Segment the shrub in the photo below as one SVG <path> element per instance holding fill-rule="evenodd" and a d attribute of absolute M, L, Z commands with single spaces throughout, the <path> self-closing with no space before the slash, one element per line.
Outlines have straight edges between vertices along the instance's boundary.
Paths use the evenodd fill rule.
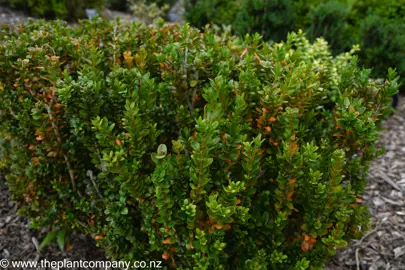
<path fill-rule="evenodd" d="M 206 0 L 208 1 L 194 0 L 185 0 L 185 12 L 184 16 L 186 21 L 192 25 L 201 29 L 207 24 L 213 23 L 219 25 L 233 25 L 233 23 L 242 3 L 241 0 L 236 1 Z"/>
<path fill-rule="evenodd" d="M 148 4 L 147 1 L 143 0 L 144 1 L 133 1 L 132 3 L 132 7 L 131 9 L 133 14 L 141 21 L 145 23 L 149 24 L 153 23 L 154 20 L 160 18 L 165 18 L 167 15 L 170 8 L 171 7 L 167 4 L 163 5 L 160 7 L 155 3 Z"/>
<path fill-rule="evenodd" d="M 398 86 L 396 72 L 389 70 L 388 79 L 381 84 L 369 79 L 370 70 L 357 68 L 354 51 L 332 58 L 325 41 L 308 42 L 301 32 L 290 34 L 286 42 L 272 45 L 262 42 L 258 34 L 241 39 L 225 33 L 217 35 L 209 27 L 202 33 L 188 26 L 158 24 L 154 26 L 104 21 L 98 18 L 71 29 L 61 22 L 33 22 L 13 28 L 3 28 L 0 37 L 4 41 L 0 46 L 0 128 L 1 169 L 4 173 L 13 199 L 19 203 L 21 213 L 31 218 L 35 227 L 47 227 L 58 232 L 62 228 L 73 228 L 93 236 L 105 249 L 110 258 L 130 260 L 164 260 L 169 267 L 204 269 L 321 269 L 323 263 L 350 239 L 361 237 L 370 224 L 366 206 L 360 203 L 369 164 L 381 151 L 375 148 L 380 120 L 387 114 L 390 101 Z M 324 107 L 333 101 L 336 105 L 328 110 Z"/>
<path fill-rule="evenodd" d="M 31 15 L 38 16 L 48 18 L 55 18 L 73 20 L 86 17 L 85 8 L 102 8 L 104 4 L 104 0 L 38 0 L 5 0 L 7 4 L 12 7 L 28 11 Z"/>
<path fill-rule="evenodd" d="M 274 0 L 270 1 L 257 0 L 221 1 L 187 0 L 185 19 L 195 26 L 201 28 L 207 23 L 231 25 L 235 34 L 243 36 L 247 33 L 252 34 L 256 32 L 260 33 L 265 40 L 279 41 L 285 39 L 288 32 L 295 31 L 302 29 L 307 33 L 310 41 L 314 41 L 320 37 L 324 37 L 328 42 L 334 55 L 350 50 L 353 44 L 360 44 L 359 63 L 369 68 L 373 68 L 372 76 L 377 78 L 385 76 L 386 70 L 390 67 L 396 67 L 401 77 L 405 79 L 405 57 L 404 53 L 405 39 L 402 34 L 405 30 L 405 0 L 397 1 L 393 0 L 381 1 L 374 0 L 370 1 L 314 0 L 309 1 L 295 0 Z"/>
<path fill-rule="evenodd" d="M 158 16 L 162 13 L 166 16 L 169 9 L 178 1 L 174 0 L 168 0 L 170 1 L 164 0 L 107 0 L 108 6 L 113 9 L 123 11 L 130 11 L 130 10 L 134 11 L 135 15 L 139 17 L 145 16 L 145 14 L 152 13 L 147 17 L 150 17 L 159 13 Z"/>
<path fill-rule="evenodd" d="M 128 1 L 126 0 L 107 0 L 107 6 L 112 9 L 115 10 L 123 11 L 127 11 L 128 9 Z"/>
<path fill-rule="evenodd" d="M 206 24 L 231 25 L 235 34 L 243 36 L 247 33 L 251 34 L 260 33 L 265 40 L 281 41 L 286 38 L 288 31 L 291 31 L 295 20 L 296 12 L 292 1 L 288 0 L 276 1 L 266 1 L 248 0 L 228 1 L 212 0 L 208 1 L 202 0 L 191 0 L 186 2 L 185 9 L 185 17 L 188 22 L 199 28 L 203 28 Z"/>

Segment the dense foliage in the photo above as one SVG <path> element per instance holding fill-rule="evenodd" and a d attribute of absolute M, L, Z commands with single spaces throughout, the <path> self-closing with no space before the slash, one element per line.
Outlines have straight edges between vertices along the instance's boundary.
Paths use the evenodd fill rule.
<path fill-rule="evenodd" d="M 165 15 L 167 15 L 168 10 L 178 1 L 174 0 L 107 0 L 107 3 L 109 7 L 116 10 L 127 11 L 134 11 L 136 16 L 142 15 L 142 12 L 145 12 L 145 8 L 147 13 L 149 9 L 155 9 L 157 8 L 164 12 Z"/>
<path fill-rule="evenodd" d="M 24 10 L 35 16 L 50 18 L 57 18 L 62 19 L 73 20 L 86 17 L 85 8 L 103 8 L 105 0 L 0 0 L 0 4 L 5 3 L 12 7 L 19 9 Z"/>
<path fill-rule="evenodd" d="M 185 18 L 193 25 L 202 29 L 208 23 L 231 25 L 234 33 L 243 36 L 247 33 L 259 33 L 267 40 L 272 40 L 277 42 L 286 38 L 288 32 L 304 29 L 310 41 L 315 41 L 319 37 L 324 37 L 328 42 L 334 55 L 348 50 L 355 44 L 360 44 L 359 60 L 360 64 L 373 69 L 372 76 L 377 77 L 383 77 L 389 67 L 395 67 L 401 75 L 405 75 L 405 38 L 403 34 L 405 30 L 405 0 L 392 0 L 386 1 L 370 0 L 355 1 L 343 0 L 313 0 L 309 1 L 297 0 L 271 0 L 267 1 L 259 0 L 226 0 L 222 1 L 214 0 L 186 0 L 186 11 Z"/>
<path fill-rule="evenodd" d="M 370 70 L 358 68 L 354 51 L 332 57 L 324 40 L 311 44 L 301 32 L 290 34 L 286 42 L 269 46 L 258 34 L 240 39 L 225 32 L 220 35 L 208 28 L 202 33 L 186 24 L 148 26 L 138 23 L 129 24 L 93 19 L 73 29 L 60 22 L 34 22 L 14 28 L 4 27 L 0 33 L 0 117 L 0 167 L 6 178 L 13 199 L 19 203 L 21 213 L 31 218 L 35 227 L 73 228 L 92 235 L 111 257 L 129 260 L 163 260 L 170 267 L 204 269 L 321 269 L 324 262 L 351 239 L 361 237 L 370 224 L 367 209 L 361 202 L 369 162 L 380 153 L 375 147 L 379 122 L 387 115 L 391 96 L 397 91 L 398 83 L 395 71 L 389 69 L 388 80 L 380 83 L 369 79 Z"/>

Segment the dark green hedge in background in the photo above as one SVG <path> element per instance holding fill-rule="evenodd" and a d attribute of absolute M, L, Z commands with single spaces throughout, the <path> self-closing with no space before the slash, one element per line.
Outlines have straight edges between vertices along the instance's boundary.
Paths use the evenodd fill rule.
<path fill-rule="evenodd" d="M 351 1 L 337 0 L 311 0 L 307 1 L 299 0 L 199 0 L 186 0 L 186 20 L 196 27 L 202 28 L 208 23 L 231 25 L 235 34 L 243 36 L 247 33 L 259 32 L 266 40 L 279 41 L 285 39 L 288 32 L 303 29 L 311 41 L 315 41 L 319 37 L 324 37 L 328 42 L 334 55 L 348 50 L 355 44 L 359 44 L 361 48 L 359 55 L 359 64 L 369 68 L 373 68 L 372 77 L 383 77 L 388 67 L 395 67 L 401 76 L 405 78 L 405 1 L 399 0 L 380 1 L 376 0 Z"/>
<path fill-rule="evenodd" d="M 94 8 L 99 9 L 104 8 L 105 0 L 0 0 L 0 4 L 6 4 L 14 8 L 18 9 L 23 10 L 34 16 L 49 18 L 56 18 L 70 20 L 75 20 L 86 17 L 85 8 Z"/>

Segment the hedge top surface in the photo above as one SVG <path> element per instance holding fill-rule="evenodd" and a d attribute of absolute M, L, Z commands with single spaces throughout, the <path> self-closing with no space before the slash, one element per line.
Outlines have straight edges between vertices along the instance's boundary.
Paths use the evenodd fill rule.
<path fill-rule="evenodd" d="M 359 203 L 370 161 L 381 152 L 375 149 L 379 123 L 388 112 L 391 97 L 397 90 L 398 84 L 395 71 L 389 70 L 387 81 L 380 83 L 369 79 L 370 70 L 359 70 L 352 52 L 331 57 L 326 42 L 320 39 L 311 45 L 301 33 L 291 33 L 286 42 L 272 45 L 262 42 L 260 36 L 233 37 L 226 31 L 219 35 L 209 28 L 202 33 L 186 25 L 167 25 L 160 22 L 153 26 L 104 21 L 97 18 L 72 29 L 60 22 L 34 22 L 14 28 L 4 27 L 0 33 L 0 119 L 2 126 L 0 130 L 1 170 L 7 173 L 7 181 L 14 199 L 19 202 L 21 212 L 33 219 L 35 226 L 48 226 L 54 229 L 76 228 L 95 237 L 111 257 L 129 260 L 165 260 L 170 267 L 201 269 L 320 269 L 325 261 L 350 239 L 360 237 L 368 227 L 367 208 Z"/>

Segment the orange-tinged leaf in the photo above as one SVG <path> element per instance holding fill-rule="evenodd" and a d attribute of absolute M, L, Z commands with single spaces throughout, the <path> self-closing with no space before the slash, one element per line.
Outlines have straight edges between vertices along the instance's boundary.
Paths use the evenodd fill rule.
<path fill-rule="evenodd" d="M 265 129 L 266 131 L 270 132 L 271 131 L 271 127 L 270 126 L 266 126 Z"/>
<path fill-rule="evenodd" d="M 68 251 L 72 250 L 73 246 L 74 245 L 68 244 L 65 249 L 66 252 L 70 252 Z"/>
<path fill-rule="evenodd" d="M 232 227 L 228 224 L 227 223 L 224 227 L 225 232 L 226 230 L 230 230 L 231 228 Z"/>
<path fill-rule="evenodd" d="M 262 62 L 259 56 L 255 53 L 254 56 L 255 54 L 255 59 L 258 60 L 259 63 L 262 64 Z"/>
<path fill-rule="evenodd" d="M 115 141 L 118 146 L 122 145 L 121 144 L 121 141 L 117 139 L 115 140 L 117 141 Z"/>
<path fill-rule="evenodd" d="M 168 260 L 170 257 L 171 256 L 167 253 L 165 251 L 162 255 L 162 257 L 164 260 Z"/>
<path fill-rule="evenodd" d="M 42 141 L 44 139 L 40 136 L 39 136 L 37 137 L 36 138 L 37 141 Z"/>
<path fill-rule="evenodd" d="M 95 238 L 95 240 L 100 240 L 104 238 L 102 235 L 96 235 Z"/>
<path fill-rule="evenodd" d="M 240 204 L 241 202 L 241 200 L 239 199 L 237 199 L 236 204 Z"/>
<path fill-rule="evenodd" d="M 276 118 L 272 116 L 268 119 L 269 123 L 270 121 L 271 123 L 276 121 Z"/>
<path fill-rule="evenodd" d="M 266 113 L 267 112 L 269 111 L 265 108 L 262 108 L 262 111 Z"/>
<path fill-rule="evenodd" d="M 351 207 L 354 208 L 356 207 L 355 204 L 350 204 Z"/>
<path fill-rule="evenodd" d="M 356 198 L 356 202 L 358 203 L 362 203 L 364 201 L 362 199 L 358 198 Z"/>
<path fill-rule="evenodd" d="M 291 179 L 289 182 L 290 186 L 291 185 L 296 183 L 296 179 L 294 178 L 295 179 Z"/>
<path fill-rule="evenodd" d="M 304 241 L 302 243 L 301 247 L 302 251 L 306 252 L 311 249 L 312 249 L 315 243 L 316 243 L 316 239 L 307 235 L 304 236 Z"/>
<path fill-rule="evenodd" d="M 172 238 L 167 238 L 163 240 L 163 243 L 167 245 L 168 245 L 172 244 L 171 239 Z"/>
<path fill-rule="evenodd" d="M 241 57 L 242 57 L 247 53 L 248 49 L 249 48 L 245 48 L 242 52 Z"/>
<path fill-rule="evenodd" d="M 125 133 L 125 134 L 128 138 L 130 135 L 130 133 Z"/>
<path fill-rule="evenodd" d="M 295 143 L 294 142 L 291 146 L 291 150 L 293 154 L 295 154 L 297 150 L 298 145 Z"/>
<path fill-rule="evenodd" d="M 216 227 L 215 228 L 219 230 L 223 228 L 223 225 L 216 224 L 212 226 Z"/>
<path fill-rule="evenodd" d="M 34 157 L 30 160 L 32 160 L 33 164 L 37 165 L 40 164 L 39 159 L 40 158 Z"/>

